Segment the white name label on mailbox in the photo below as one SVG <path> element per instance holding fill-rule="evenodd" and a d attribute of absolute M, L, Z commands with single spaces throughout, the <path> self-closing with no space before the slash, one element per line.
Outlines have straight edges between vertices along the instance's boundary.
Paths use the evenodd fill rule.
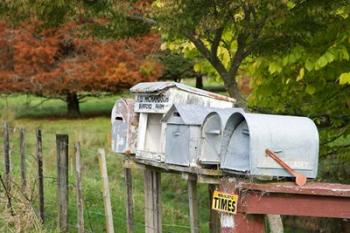
<path fill-rule="evenodd" d="M 237 213 L 237 209 L 238 195 L 225 193 L 224 192 L 214 191 L 213 195 L 212 204 L 212 209 L 217 211 L 231 214 L 235 214 Z"/>
<path fill-rule="evenodd" d="M 154 95 L 156 94 L 151 95 L 147 94 L 141 94 L 137 95 L 135 106 L 135 111 L 138 112 L 164 112 L 168 110 L 171 107 L 168 95 L 161 93 L 159 94 Z"/>

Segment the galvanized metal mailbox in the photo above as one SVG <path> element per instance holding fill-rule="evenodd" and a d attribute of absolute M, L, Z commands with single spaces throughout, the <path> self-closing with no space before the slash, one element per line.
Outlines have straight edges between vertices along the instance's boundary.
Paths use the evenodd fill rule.
<path fill-rule="evenodd" d="M 318 166 L 319 142 L 318 131 L 314 123 L 311 119 L 304 117 L 243 113 L 234 113 L 228 120 L 224 130 L 223 141 L 221 149 L 221 168 L 236 173 L 243 173 L 260 176 L 274 176 L 287 177 L 292 176 L 274 160 L 265 154 L 266 148 L 274 152 L 287 164 L 296 171 L 310 178 L 316 178 Z"/>
<path fill-rule="evenodd" d="M 117 100 L 112 110 L 111 120 L 112 126 L 112 151 L 117 153 L 134 154 L 136 149 L 137 130 L 138 120 L 138 115 L 134 111 L 134 100 L 130 99 L 121 99 Z"/>
<path fill-rule="evenodd" d="M 161 121 L 167 123 L 166 129 L 165 150 L 165 163 L 186 166 L 197 166 L 198 156 L 199 158 L 200 150 L 201 128 L 203 121 L 210 111 L 213 111 L 213 109 L 206 107 L 195 105 L 189 105 L 175 104 L 166 114 Z"/>
<path fill-rule="evenodd" d="M 244 112 L 243 108 L 226 108 L 224 109 L 216 109 L 216 111 L 209 114 L 207 116 L 204 120 L 203 123 L 201 135 L 202 140 L 201 141 L 201 152 L 199 158 L 199 163 L 206 165 L 220 165 L 220 153 L 223 134 L 226 123 L 229 118 L 233 113 L 238 112 Z"/>
<path fill-rule="evenodd" d="M 136 157 L 144 159 L 147 159 L 159 161 L 164 161 L 165 145 L 165 131 L 166 123 L 161 121 L 162 117 L 170 108 L 174 104 L 192 104 L 201 106 L 222 108 L 233 107 L 235 100 L 231 98 L 206 91 L 175 82 L 147 82 L 145 83 L 140 83 L 131 88 L 130 91 L 135 94 L 135 112 L 140 113 L 138 133 L 137 142 Z"/>

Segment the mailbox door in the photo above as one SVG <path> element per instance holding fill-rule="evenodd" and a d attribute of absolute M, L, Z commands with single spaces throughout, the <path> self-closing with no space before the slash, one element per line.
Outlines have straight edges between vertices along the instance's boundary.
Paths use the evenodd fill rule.
<path fill-rule="evenodd" d="M 221 123 L 220 119 L 218 115 L 216 115 L 209 119 L 203 127 L 202 134 L 203 140 L 202 144 L 200 162 L 203 164 L 219 164 L 220 162 L 220 156 L 219 158 L 221 142 L 222 134 Z"/>
<path fill-rule="evenodd" d="M 227 154 L 226 154 L 224 163 L 222 167 L 225 169 L 227 169 L 241 172 L 245 172 L 249 171 L 250 167 L 249 152 L 249 132 L 248 127 L 246 121 L 242 121 L 237 127 L 233 133 L 227 149 Z"/>
<path fill-rule="evenodd" d="M 112 150 L 117 153 L 124 153 L 126 150 L 128 146 L 127 138 L 128 124 L 122 119 L 117 118 L 114 122 L 112 126 Z"/>
<path fill-rule="evenodd" d="M 168 124 L 166 128 L 166 132 L 165 155 L 165 163 L 174 164 L 178 165 L 189 166 L 189 149 L 190 133 L 189 126 L 183 125 Z"/>
<path fill-rule="evenodd" d="M 153 152 L 157 153 L 161 152 L 161 122 L 162 114 L 148 114 L 148 118 L 147 122 L 146 133 L 144 150 L 148 152 Z"/>

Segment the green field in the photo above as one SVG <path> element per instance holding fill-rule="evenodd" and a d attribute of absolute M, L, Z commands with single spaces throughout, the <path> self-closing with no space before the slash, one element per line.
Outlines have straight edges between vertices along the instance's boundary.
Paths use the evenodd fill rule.
<path fill-rule="evenodd" d="M 55 134 L 69 134 L 70 163 L 69 172 L 69 216 L 70 232 L 76 232 L 75 180 L 73 160 L 75 143 L 80 140 L 82 147 L 82 180 L 85 210 L 85 225 L 87 232 L 105 232 L 105 226 L 104 211 L 101 179 L 99 173 L 97 153 L 97 148 L 105 148 L 107 153 L 107 160 L 113 211 L 114 227 L 120 232 L 126 232 L 126 226 L 124 190 L 124 182 L 122 166 L 122 157 L 110 151 L 110 124 L 109 113 L 116 99 L 128 94 L 119 95 L 96 98 L 90 97 L 87 101 L 81 104 L 82 119 L 69 119 L 64 117 L 65 111 L 64 102 L 52 99 L 40 104 L 43 99 L 37 97 L 20 95 L 1 98 L 0 105 L 2 121 L 7 120 L 11 126 L 11 154 L 13 178 L 16 184 L 20 184 L 19 157 L 19 135 L 18 128 L 23 127 L 26 131 L 26 140 L 28 175 L 30 179 L 30 186 L 29 193 L 34 192 L 33 205 L 35 210 L 38 210 L 37 185 L 33 186 L 37 177 L 35 155 L 35 129 L 42 128 L 43 140 L 44 179 L 46 220 L 42 232 L 57 232 L 56 174 L 56 157 Z M 186 182 L 178 175 L 166 175 L 162 175 L 162 208 L 163 232 L 189 232 L 187 188 Z M 143 171 L 134 168 L 133 172 L 135 227 L 137 232 L 144 232 Z M 1 196 L 1 203 L 0 232 L 11 232 L 21 225 L 28 225 L 21 215 L 21 205 L 14 202 L 15 209 L 17 216 L 11 217 L 5 209 L 5 196 Z M 199 185 L 200 222 L 201 232 L 208 232 L 208 197 L 206 185 Z M 0 163 L 1 173 L 5 170 L 2 158 Z M 32 232 L 38 232 L 37 228 L 32 228 Z M 0 139 L 1 146 L 3 139 Z M 17 188 L 13 188 L 14 193 Z"/>

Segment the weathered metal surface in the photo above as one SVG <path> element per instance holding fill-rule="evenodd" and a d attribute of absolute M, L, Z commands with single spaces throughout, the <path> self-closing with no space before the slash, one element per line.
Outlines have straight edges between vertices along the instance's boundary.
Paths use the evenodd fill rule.
<path fill-rule="evenodd" d="M 223 134 L 224 128 L 228 119 L 233 113 L 238 112 L 245 112 L 240 108 L 227 108 L 223 109 L 217 109 L 213 112 L 207 115 L 203 122 L 202 130 L 201 135 L 202 138 L 201 143 L 201 153 L 198 161 L 202 164 L 220 164 L 220 153 Z"/>
<path fill-rule="evenodd" d="M 166 124 L 165 122 L 161 123 L 159 119 L 170 109 L 173 104 L 192 104 L 201 106 L 221 108 L 233 107 L 235 101 L 234 99 L 219 95 L 181 84 L 173 82 L 150 82 L 146 83 L 140 83 L 130 89 L 131 92 L 135 93 L 135 104 L 134 111 L 140 113 L 140 116 L 137 142 L 136 157 L 158 161 L 164 161 L 165 147 L 165 132 Z"/>
<path fill-rule="evenodd" d="M 201 126 L 205 118 L 212 109 L 205 107 L 194 105 L 188 105 L 174 104 L 170 109 L 165 115 L 161 121 L 167 123 L 166 131 L 165 146 L 165 163 L 186 166 L 197 166 L 197 163 L 200 152 L 200 142 L 201 138 L 200 134 L 201 130 Z"/>
<path fill-rule="evenodd" d="M 134 101 L 131 99 L 121 99 L 117 100 L 112 110 L 111 122 L 112 124 L 112 151 L 117 153 L 134 154 L 136 149 L 137 130 L 138 124 L 139 118 L 138 120 L 138 115 L 134 111 Z"/>
<path fill-rule="evenodd" d="M 272 158 L 265 156 L 265 150 L 268 148 L 273 150 L 284 161 L 292 168 L 310 178 L 315 178 L 317 174 L 318 162 L 319 141 L 317 128 L 311 120 L 305 117 L 284 116 L 260 114 L 240 113 L 235 113 L 228 119 L 224 132 L 223 141 L 221 149 L 221 168 L 227 170 L 235 172 L 246 172 L 252 175 L 285 176 L 292 176 L 276 162 Z"/>
<path fill-rule="evenodd" d="M 295 182 L 298 186 L 302 186 L 306 183 L 307 179 L 303 174 L 297 172 L 293 169 L 291 167 L 278 157 L 278 155 L 269 149 L 268 149 L 265 150 L 266 154 L 267 155 L 271 157 L 273 159 L 282 167 L 286 170 L 292 175 L 295 177 Z"/>
<path fill-rule="evenodd" d="M 135 94 L 135 112 L 144 112 L 163 113 L 167 112 L 174 103 L 191 104 L 195 104 L 210 107 L 217 107 L 221 108 L 228 107 L 233 107 L 235 100 L 229 97 L 223 96 L 185 85 L 180 83 L 172 82 L 147 82 L 145 83 L 140 83 L 131 88 L 130 91 Z"/>

